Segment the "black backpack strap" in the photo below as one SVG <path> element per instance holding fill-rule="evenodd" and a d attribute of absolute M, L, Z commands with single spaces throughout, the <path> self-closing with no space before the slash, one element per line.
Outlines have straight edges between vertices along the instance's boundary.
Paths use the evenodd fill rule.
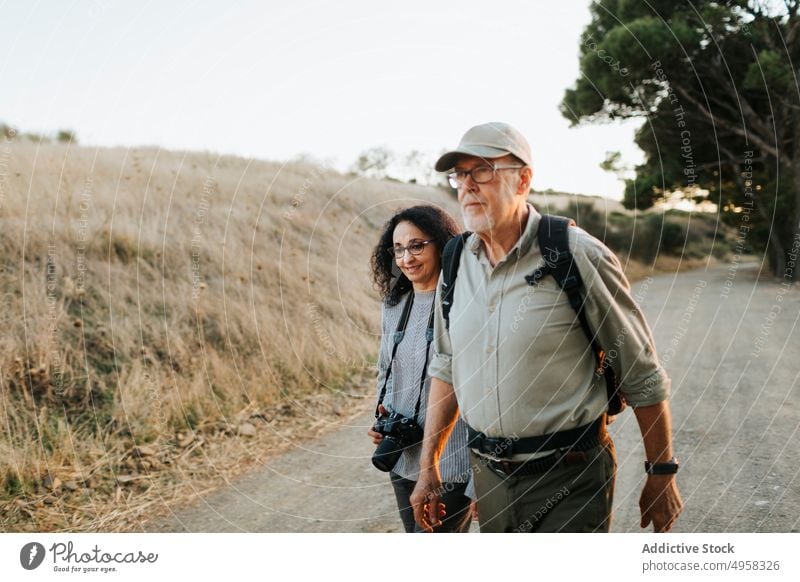
<path fill-rule="evenodd" d="M 449 315 L 454 295 L 455 285 L 462 253 L 466 240 L 472 233 L 467 231 L 449 240 L 446 244 L 442 254 L 442 309 L 446 327 L 449 331 Z"/>
<path fill-rule="evenodd" d="M 612 366 L 605 362 L 605 352 L 592 331 L 583 308 L 583 298 L 581 294 L 583 283 L 578 268 L 570 251 L 568 241 L 568 228 L 576 224 L 572 219 L 550 215 L 542 215 L 538 230 L 538 240 L 545 263 L 525 279 L 532 286 L 540 279 L 548 274 L 553 276 L 559 286 L 567 295 L 568 301 L 576 314 L 580 325 L 595 354 L 598 367 L 598 371 L 602 370 L 606 383 L 608 399 L 608 414 L 614 416 L 623 410 L 624 404 L 618 390 L 618 382 Z"/>
<path fill-rule="evenodd" d="M 541 252 L 544 259 L 544 265 L 535 270 L 532 275 L 526 276 L 526 280 L 531 286 L 547 275 L 552 275 L 561 289 L 566 293 L 571 306 L 578 315 L 581 325 L 591 342 L 593 336 L 583 313 L 583 300 L 580 293 L 583 283 L 569 248 L 568 239 L 568 227 L 575 225 L 574 221 L 568 218 L 550 215 L 542 215 L 538 230 L 538 240 Z"/>

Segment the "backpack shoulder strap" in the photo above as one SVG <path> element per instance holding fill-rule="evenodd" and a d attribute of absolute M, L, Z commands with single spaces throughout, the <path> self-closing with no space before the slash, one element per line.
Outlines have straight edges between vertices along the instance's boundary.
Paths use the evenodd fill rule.
<path fill-rule="evenodd" d="M 568 228 L 576 224 L 572 219 L 553 215 L 542 215 L 538 230 L 538 240 L 541 252 L 545 262 L 543 266 L 538 269 L 526 279 L 531 286 L 545 275 L 552 275 L 561 289 L 566 292 L 571 306 L 580 317 L 583 302 L 579 291 L 583 285 L 581 277 L 569 248 L 568 239 Z"/>
<path fill-rule="evenodd" d="M 466 240 L 472 233 L 467 231 L 449 240 L 444 249 L 442 255 L 442 309 L 447 329 L 449 330 L 449 315 L 454 295 L 454 290 L 462 253 Z"/>
<path fill-rule="evenodd" d="M 608 415 L 617 415 L 625 406 L 619 393 L 617 378 L 612 366 L 605 359 L 605 353 L 590 326 L 583 308 L 583 299 L 581 292 L 583 285 L 580 273 L 569 248 L 568 229 L 576 224 L 572 219 L 551 215 L 542 215 L 538 231 L 538 240 L 545 263 L 525 279 L 532 286 L 540 279 L 548 274 L 553 276 L 559 286 L 567 295 L 568 301 L 575 312 L 580 325 L 595 354 L 598 368 L 605 375 L 608 399 Z"/>

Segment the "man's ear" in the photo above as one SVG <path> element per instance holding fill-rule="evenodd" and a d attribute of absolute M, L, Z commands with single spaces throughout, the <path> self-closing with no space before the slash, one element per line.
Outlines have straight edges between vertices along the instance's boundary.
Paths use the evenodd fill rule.
<path fill-rule="evenodd" d="M 527 196 L 530 192 L 532 184 L 533 170 L 529 166 L 523 167 L 520 172 L 520 180 L 517 191 L 517 194 L 519 194 Z"/>

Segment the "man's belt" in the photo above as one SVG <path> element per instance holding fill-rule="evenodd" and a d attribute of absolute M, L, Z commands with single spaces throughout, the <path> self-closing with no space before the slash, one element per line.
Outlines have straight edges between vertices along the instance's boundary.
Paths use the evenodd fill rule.
<path fill-rule="evenodd" d="M 496 472 L 500 473 L 504 476 L 518 477 L 535 475 L 546 472 L 557 465 L 569 465 L 585 463 L 587 460 L 587 453 L 582 451 L 568 450 L 564 452 L 558 451 L 544 457 L 522 462 L 485 460 L 489 467 Z"/>
<path fill-rule="evenodd" d="M 605 413 L 591 423 L 574 428 L 538 436 L 518 438 L 510 437 L 489 437 L 467 426 L 468 434 L 468 446 L 481 454 L 498 459 L 510 459 L 516 454 L 531 454 L 556 449 L 568 448 L 574 451 L 582 451 L 592 448 L 600 443 L 600 431 L 605 429 Z"/>

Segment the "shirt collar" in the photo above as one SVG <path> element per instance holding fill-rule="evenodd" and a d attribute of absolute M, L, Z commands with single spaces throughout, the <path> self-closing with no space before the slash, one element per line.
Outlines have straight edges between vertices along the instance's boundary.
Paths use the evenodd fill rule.
<path fill-rule="evenodd" d="M 538 229 L 541 219 L 541 214 L 529 203 L 527 203 L 529 213 L 526 225 L 519 239 L 509 252 L 506 258 L 513 255 L 516 259 L 527 253 L 530 249 L 533 242 L 536 238 L 538 233 Z M 483 242 L 477 234 L 473 232 L 468 241 L 468 248 L 478 257 L 483 248 Z"/>

